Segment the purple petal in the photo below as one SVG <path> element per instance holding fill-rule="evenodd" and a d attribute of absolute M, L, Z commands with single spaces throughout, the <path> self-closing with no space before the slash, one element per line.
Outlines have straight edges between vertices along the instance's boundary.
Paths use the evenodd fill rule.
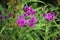
<path fill-rule="evenodd" d="M 26 16 L 30 16 L 31 14 L 30 10 L 29 12 L 28 10 L 25 14 Z"/>
<path fill-rule="evenodd" d="M 25 12 L 29 10 L 28 8 L 30 7 L 26 6 L 25 5 L 24 10 Z"/>
<path fill-rule="evenodd" d="M 31 11 L 32 9 L 32 7 L 30 7 L 27 9 Z"/>
<path fill-rule="evenodd" d="M 36 12 L 33 8 L 31 11 L 31 14 L 35 14 Z"/>
<path fill-rule="evenodd" d="M 25 26 L 25 20 L 23 19 L 19 19 L 21 20 L 16 20 L 16 24 L 17 24 L 21 27 Z"/>
<path fill-rule="evenodd" d="M 19 14 L 18 19 L 24 19 L 24 15 L 20 15 Z"/>
<path fill-rule="evenodd" d="M 33 8 L 29 7 L 29 11 L 30 9 L 31 14 L 35 14 L 36 12 Z"/>
<path fill-rule="evenodd" d="M 31 27 L 34 27 L 35 25 L 35 23 L 30 20 L 32 19 L 28 19 L 25 21 L 25 25 L 27 25 Z"/>
<path fill-rule="evenodd" d="M 46 19 L 50 21 L 55 19 L 55 16 L 50 16 L 50 18 Z"/>
<path fill-rule="evenodd" d="M 30 26 L 30 27 L 34 27 L 36 22 L 37 22 L 36 16 L 35 18 L 34 16 L 30 19 L 26 20 L 26 24 Z"/>
<path fill-rule="evenodd" d="M 25 25 L 28 25 L 30 23 L 30 19 L 28 19 L 25 21 Z"/>
<path fill-rule="evenodd" d="M 32 15 L 31 22 L 36 23 L 37 22 L 37 18 L 33 16 Z"/>
<path fill-rule="evenodd" d="M 34 23 L 30 23 L 29 25 L 30 27 L 34 27 L 36 25 Z"/>

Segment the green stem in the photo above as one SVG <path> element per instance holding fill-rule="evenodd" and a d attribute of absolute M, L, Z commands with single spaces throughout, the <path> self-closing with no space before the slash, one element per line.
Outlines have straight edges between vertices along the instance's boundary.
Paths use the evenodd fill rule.
<path fill-rule="evenodd" d="M 0 32 L 0 36 L 1 35 L 5 28 L 5 27 L 4 25 Z"/>
<path fill-rule="evenodd" d="M 45 37 L 44 40 L 48 40 L 48 37 L 49 27 L 50 26 L 46 25 Z"/>

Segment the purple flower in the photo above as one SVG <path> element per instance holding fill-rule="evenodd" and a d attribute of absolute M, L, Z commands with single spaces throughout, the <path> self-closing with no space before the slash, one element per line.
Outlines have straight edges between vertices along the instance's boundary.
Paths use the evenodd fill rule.
<path fill-rule="evenodd" d="M 27 19 L 25 22 L 25 25 L 27 25 L 31 27 L 34 27 L 35 25 L 36 24 L 32 22 L 31 19 Z"/>
<path fill-rule="evenodd" d="M 37 22 L 37 21 L 36 17 L 32 16 L 32 18 L 30 20 L 28 25 L 31 27 L 34 27 L 36 22 Z"/>
<path fill-rule="evenodd" d="M 25 22 L 25 24 L 31 27 L 34 27 L 36 22 L 37 22 L 36 16 L 35 18 L 34 15 L 31 19 L 27 19 Z"/>
<path fill-rule="evenodd" d="M 47 21 L 51 21 L 55 19 L 55 12 L 49 12 L 51 13 L 43 14 L 44 19 L 49 20 Z"/>
<path fill-rule="evenodd" d="M 25 25 L 25 20 L 23 19 L 19 19 L 21 20 L 16 20 L 16 25 L 17 23 L 20 27 L 24 27 Z"/>
<path fill-rule="evenodd" d="M 32 23 L 36 23 L 37 22 L 37 18 L 34 16 L 32 16 L 31 21 Z"/>
<path fill-rule="evenodd" d="M 29 10 L 28 8 L 30 7 L 26 6 L 25 5 L 24 10 L 25 12 Z"/>
<path fill-rule="evenodd" d="M 0 20 L 2 20 L 2 16 L 0 14 Z"/>
<path fill-rule="evenodd" d="M 35 24 L 30 22 L 28 25 L 31 27 L 34 27 L 35 25 Z"/>
<path fill-rule="evenodd" d="M 24 15 L 20 15 L 19 14 L 18 19 L 24 19 Z"/>
<path fill-rule="evenodd" d="M 34 10 L 32 10 L 32 14 L 35 14 L 37 12 Z"/>
<path fill-rule="evenodd" d="M 20 27 L 24 27 L 25 25 L 25 20 L 24 15 L 19 15 L 18 18 L 18 20 L 16 20 L 16 24 L 20 26 Z"/>
<path fill-rule="evenodd" d="M 36 12 L 34 9 L 28 6 L 26 6 L 25 5 L 24 10 L 26 14 L 26 16 L 29 16 L 31 14 L 35 14 Z"/>
<path fill-rule="evenodd" d="M 35 14 L 37 12 L 33 9 L 30 10 L 31 14 Z"/>
<path fill-rule="evenodd" d="M 30 16 L 31 14 L 30 10 L 28 10 L 25 14 L 25 16 Z"/>
<path fill-rule="evenodd" d="M 25 21 L 25 25 L 28 25 L 30 21 L 30 19 L 26 19 Z"/>

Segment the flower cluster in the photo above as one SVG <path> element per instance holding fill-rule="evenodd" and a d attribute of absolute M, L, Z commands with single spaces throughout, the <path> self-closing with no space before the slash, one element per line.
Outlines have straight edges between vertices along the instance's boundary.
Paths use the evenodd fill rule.
<path fill-rule="evenodd" d="M 18 16 L 18 20 L 16 20 L 16 24 L 17 24 L 21 27 L 25 27 L 23 26 L 27 25 L 31 27 L 35 27 L 34 26 L 37 21 L 37 19 L 34 15 L 36 14 L 36 12 L 32 7 L 26 6 L 25 5 L 24 10 L 25 14 L 24 15 L 20 15 Z M 51 21 L 55 19 L 55 12 L 50 12 L 46 14 L 43 14 L 43 18 L 46 20 Z M 25 16 L 26 16 L 26 17 L 25 18 Z M 31 16 L 31 17 L 30 18 L 30 16 Z M 27 17 L 29 18 L 26 18 Z"/>
<path fill-rule="evenodd" d="M 43 14 L 44 19 L 49 20 L 47 21 L 51 21 L 55 19 L 55 12 L 50 12 L 46 14 Z"/>
<path fill-rule="evenodd" d="M 24 27 L 26 24 L 27 26 L 34 27 L 35 24 L 37 22 L 37 18 L 33 15 L 32 14 L 35 14 L 37 12 L 33 8 L 26 6 L 24 7 L 24 12 L 26 13 L 22 15 L 21 13 L 20 15 L 18 16 L 18 20 L 16 20 L 16 24 L 19 25 L 20 27 Z M 31 16 L 32 17 L 26 18 L 26 17 Z M 32 15 L 32 16 L 31 15 Z M 25 16 L 26 16 L 26 17 Z"/>

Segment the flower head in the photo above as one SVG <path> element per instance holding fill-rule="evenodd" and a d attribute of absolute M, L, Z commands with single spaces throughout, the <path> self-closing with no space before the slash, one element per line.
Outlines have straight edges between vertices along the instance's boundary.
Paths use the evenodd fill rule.
<path fill-rule="evenodd" d="M 31 14 L 35 14 L 37 12 L 33 9 L 30 10 Z"/>
<path fill-rule="evenodd" d="M 32 14 L 35 14 L 36 12 L 32 7 L 26 6 L 25 5 L 24 9 L 26 16 L 28 16 Z"/>
<path fill-rule="evenodd" d="M 16 24 L 17 24 L 21 27 L 25 26 L 25 20 L 24 15 L 19 15 L 18 18 L 18 20 L 16 20 Z"/>
<path fill-rule="evenodd" d="M 30 7 L 26 6 L 25 5 L 24 10 L 25 12 L 29 10 L 28 8 Z"/>
<path fill-rule="evenodd" d="M 35 25 L 35 24 L 30 22 L 28 25 L 31 27 L 34 27 Z"/>
<path fill-rule="evenodd" d="M 30 19 L 26 19 L 25 21 L 25 25 L 28 25 L 30 21 Z"/>
<path fill-rule="evenodd" d="M 51 13 L 43 14 L 44 19 L 48 20 L 49 21 L 56 19 L 55 18 L 55 12 L 49 12 Z"/>
<path fill-rule="evenodd" d="M 16 20 L 16 24 L 17 24 L 21 27 L 25 26 L 25 20 L 23 19 L 19 19 L 21 20 Z"/>
<path fill-rule="evenodd" d="M 30 10 L 29 9 L 26 13 L 25 11 L 25 16 L 30 16 L 31 14 Z"/>
<path fill-rule="evenodd" d="M 32 22 L 31 19 L 27 19 L 25 22 L 25 24 L 29 26 L 30 27 L 34 27 L 35 25 L 36 24 Z"/>
<path fill-rule="evenodd" d="M 31 22 L 36 23 L 37 21 L 37 19 L 34 15 L 33 17 L 32 15 Z"/>
<path fill-rule="evenodd" d="M 35 18 L 34 15 L 31 19 L 27 19 L 25 23 L 27 25 L 31 27 L 34 27 L 36 22 L 37 22 L 36 16 Z"/>

